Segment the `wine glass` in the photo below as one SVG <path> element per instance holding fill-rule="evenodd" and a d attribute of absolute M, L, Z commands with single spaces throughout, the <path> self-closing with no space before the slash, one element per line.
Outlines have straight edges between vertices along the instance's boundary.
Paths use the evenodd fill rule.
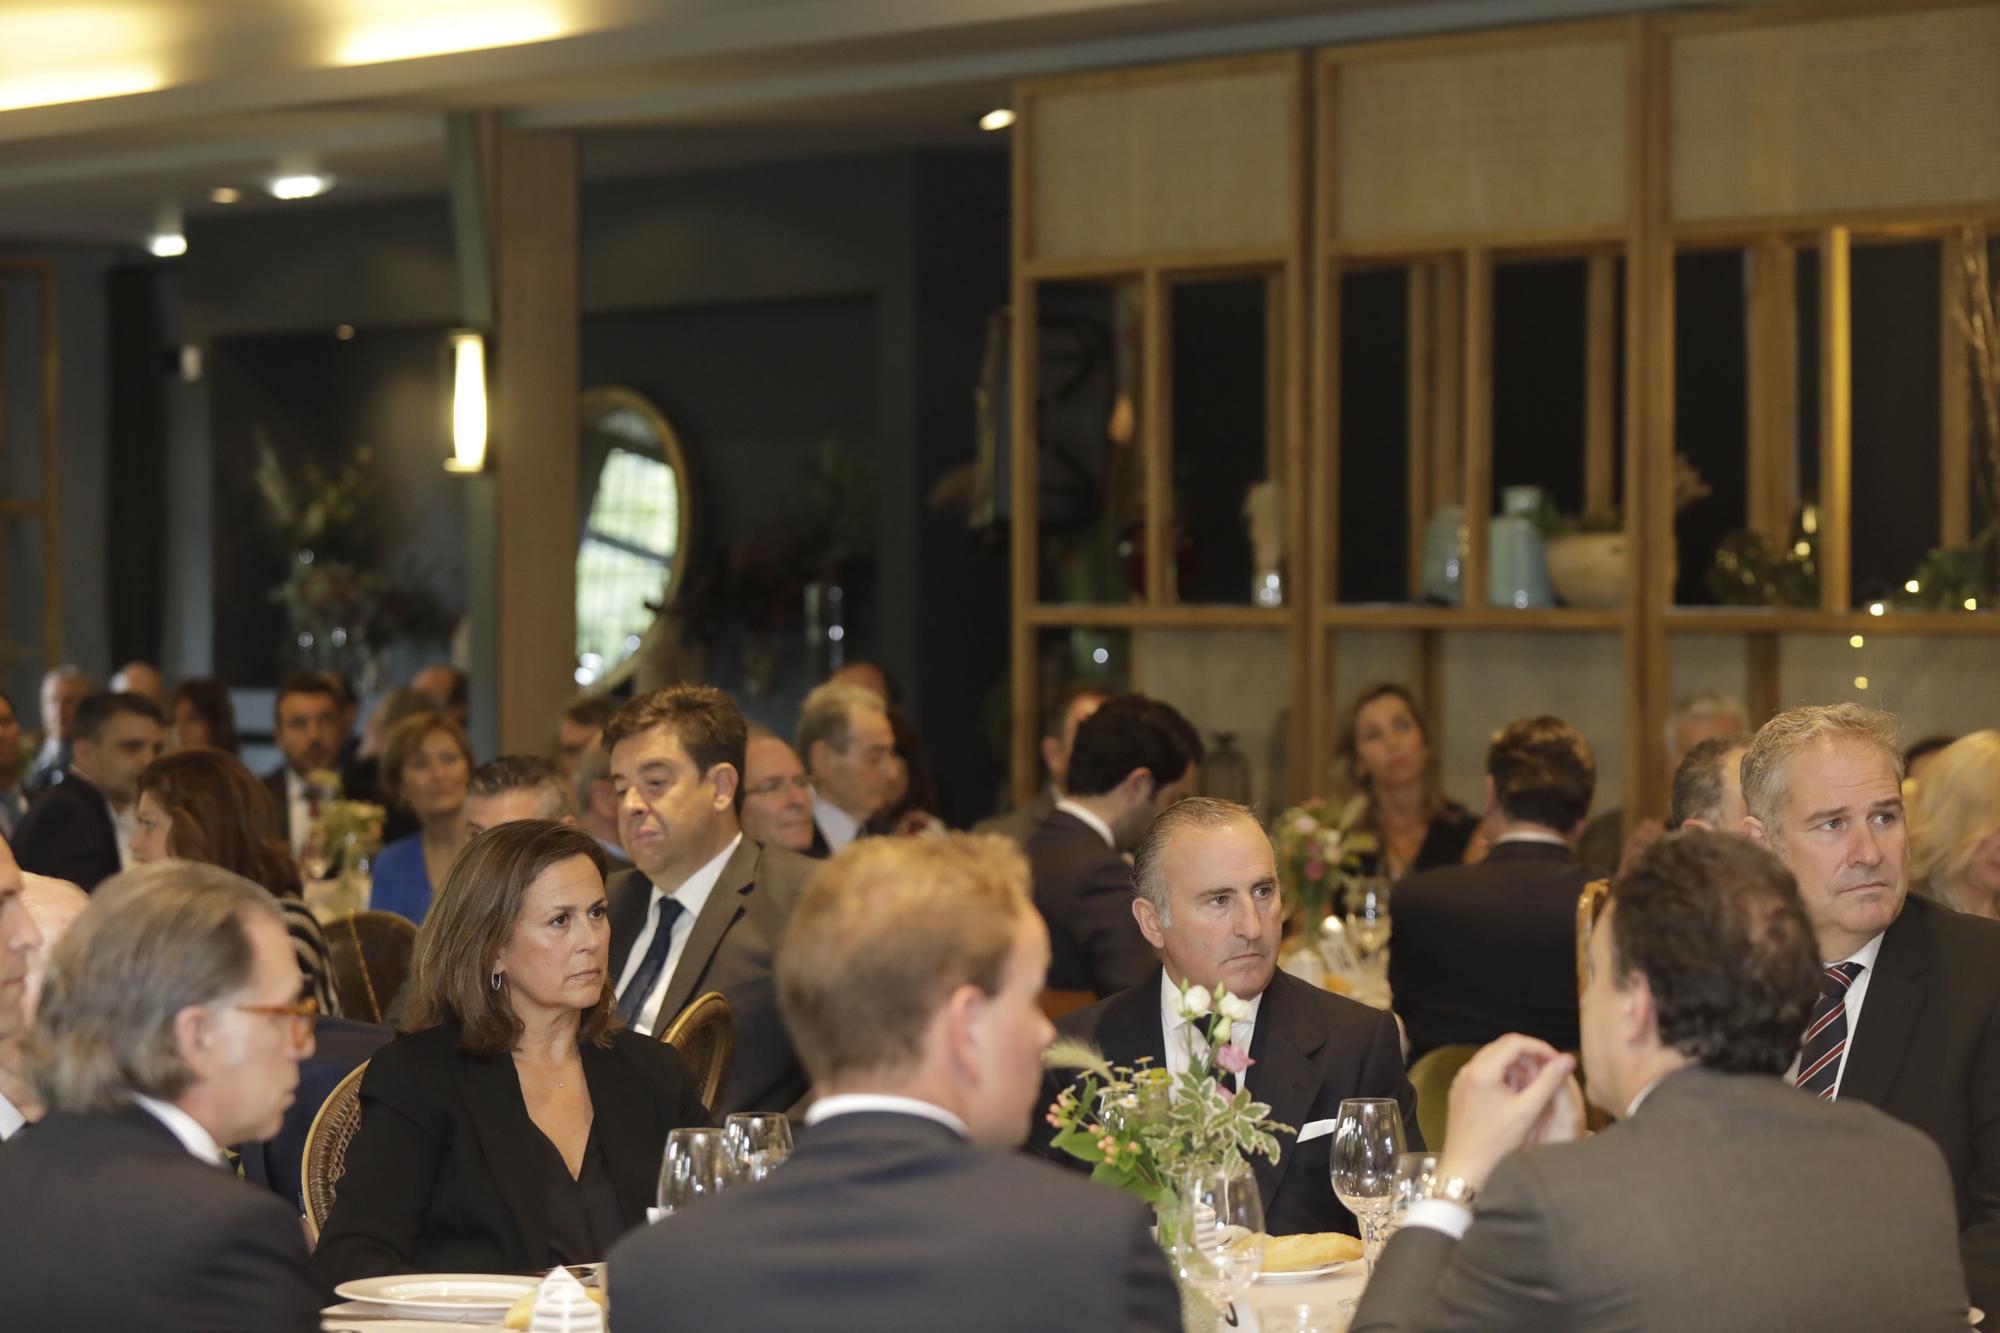
<path fill-rule="evenodd" d="M 1383 1098 L 1349 1098 L 1340 1103 L 1330 1155 L 1330 1172 L 1335 1195 L 1359 1221 L 1368 1271 L 1372 1275 L 1380 1247 L 1379 1224 L 1393 1208 L 1396 1196 L 1398 1162 L 1406 1148 L 1400 1105 L 1395 1100 Z"/>
<path fill-rule="evenodd" d="M 1383 877 L 1364 877 L 1354 881 L 1348 888 L 1345 921 L 1345 936 L 1358 961 L 1365 966 L 1373 962 L 1389 942 L 1391 929 L 1389 881 Z"/>
<path fill-rule="evenodd" d="M 1255 1178 L 1247 1163 L 1239 1161 L 1229 1165 L 1193 1168 L 1184 1175 L 1176 1204 L 1162 1219 L 1163 1243 L 1181 1279 L 1218 1310 L 1225 1310 L 1245 1291 L 1261 1267 L 1267 1240 L 1261 1198 Z"/>
<path fill-rule="evenodd" d="M 1383 1246 L 1400 1226 L 1404 1215 L 1413 1204 L 1429 1197 L 1437 1174 L 1438 1156 L 1433 1153 L 1406 1152 L 1398 1159 L 1395 1176 L 1395 1191 L 1387 1226 L 1382 1230 L 1380 1242 Z"/>
<path fill-rule="evenodd" d="M 757 1182 L 764 1180 L 792 1154 L 793 1142 L 789 1121 L 783 1113 L 733 1113 L 726 1118 L 724 1134 L 731 1162 L 738 1177 L 744 1181 Z"/>
<path fill-rule="evenodd" d="M 736 1171 L 730 1159 L 724 1131 L 716 1128 L 676 1128 L 670 1131 L 663 1156 L 657 1198 L 659 1215 L 665 1216 L 722 1192 L 735 1183 Z"/>

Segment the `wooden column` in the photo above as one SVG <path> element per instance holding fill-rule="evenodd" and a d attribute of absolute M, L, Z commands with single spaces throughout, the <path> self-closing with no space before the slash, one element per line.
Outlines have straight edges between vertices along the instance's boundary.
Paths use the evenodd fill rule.
<path fill-rule="evenodd" d="M 1788 541 L 1797 489 L 1797 347 L 1796 252 L 1784 241 L 1771 241 L 1748 252 L 1747 385 L 1747 527 L 1780 547 Z"/>
<path fill-rule="evenodd" d="M 492 409 L 493 540 L 495 661 L 474 672 L 475 689 L 497 699 L 498 744 L 503 751 L 539 753 L 548 746 L 550 728 L 564 701 L 574 692 L 575 596 L 579 446 L 577 159 L 573 135 L 516 133 L 502 128 L 494 140 L 491 232 L 496 319 L 489 386 Z"/>
<path fill-rule="evenodd" d="M 1846 611 L 1850 605 L 1851 575 L 1851 327 L 1850 234 L 1846 227 L 1833 227 L 1821 234 L 1820 346 L 1819 549 L 1822 611 Z"/>
<path fill-rule="evenodd" d="M 1488 600 L 1488 535 L 1492 505 L 1492 417 L 1493 383 L 1492 307 L 1493 273 L 1491 251 L 1472 249 L 1465 254 L 1463 382 L 1464 457 L 1463 496 L 1467 548 L 1462 569 L 1463 604 L 1468 608 L 1484 608 Z"/>
<path fill-rule="evenodd" d="M 1666 227 L 1666 157 L 1668 106 L 1665 39 L 1635 20 L 1630 208 L 1631 223 L 1626 250 L 1626 487 L 1625 530 L 1629 551 L 1624 656 L 1625 825 L 1628 832 L 1642 815 L 1663 813 L 1666 806 L 1663 731 L 1671 683 L 1665 616 L 1673 585 L 1672 467 L 1676 429 L 1674 410 L 1674 259 Z"/>
<path fill-rule="evenodd" d="M 1615 485 L 1616 413 L 1616 257 L 1599 253 L 1588 259 L 1586 293 L 1584 510 L 1588 514 L 1605 514 L 1618 507 Z"/>
<path fill-rule="evenodd" d="M 1432 477 L 1430 493 L 1433 506 L 1461 503 L 1463 499 L 1463 459 L 1462 408 L 1464 332 L 1464 265 L 1454 256 L 1431 265 L 1433 308 L 1430 340 L 1433 351 L 1431 380 L 1434 396 L 1429 416 L 1432 432 Z"/>
<path fill-rule="evenodd" d="M 1150 605 L 1163 606 L 1175 599 L 1172 476 L 1171 401 L 1169 379 L 1168 285 L 1157 268 L 1147 269 L 1142 281 L 1141 351 L 1139 436 L 1144 463 L 1146 552 L 1145 569 L 1146 599 Z"/>
<path fill-rule="evenodd" d="M 1407 269 L 1406 305 L 1407 499 L 1407 595 L 1412 602 L 1421 598 L 1426 526 L 1433 507 L 1431 453 L 1433 395 L 1431 281 L 1430 266 L 1418 262 Z"/>
<path fill-rule="evenodd" d="M 1941 486 L 1940 545 L 1948 547 L 1965 544 L 1972 534 L 1971 389 L 1966 342 L 1957 322 L 1965 279 L 1961 270 L 1966 251 L 1961 234 L 1944 237 L 1941 262 L 1940 397 L 1940 474 Z"/>

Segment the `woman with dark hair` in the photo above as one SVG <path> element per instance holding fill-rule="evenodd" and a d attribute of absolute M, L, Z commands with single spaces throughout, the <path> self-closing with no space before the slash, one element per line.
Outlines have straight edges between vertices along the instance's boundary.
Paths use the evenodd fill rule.
<path fill-rule="evenodd" d="M 337 1197 L 312 1259 L 317 1277 L 328 1290 L 351 1279 L 403 1272 L 523 1272 L 600 1259 L 625 1232 L 645 1222 L 669 1130 L 709 1122 L 690 1077 L 673 1047 L 626 1029 L 614 1014 L 603 853 L 592 837 L 573 825 L 533 820 L 499 824 L 472 839 L 447 876 L 419 935 L 410 983 L 409 1029 L 371 1059 L 360 1089 L 362 1122 L 348 1149 Z"/>
<path fill-rule="evenodd" d="M 322 1014 L 341 1016 L 326 943 L 318 921 L 302 899 L 299 874 L 281 835 L 277 806 L 265 785 L 234 755 L 206 748 L 175 751 L 154 761 L 140 774 L 131 852 L 140 864 L 170 858 L 217 865 L 262 886 L 278 900 L 309 994 L 318 1001 Z"/>
<path fill-rule="evenodd" d="M 216 678 L 198 677 L 183 681 L 174 693 L 170 713 L 172 750 L 207 748 L 238 756 L 240 747 L 232 703 L 227 687 Z"/>
<path fill-rule="evenodd" d="M 1398 880 L 1411 872 L 1478 859 L 1473 844 L 1479 821 L 1471 812 L 1444 795 L 1437 774 L 1437 763 L 1429 726 L 1413 695 L 1400 684 L 1380 683 L 1361 692 L 1349 707 L 1338 750 L 1344 778 L 1367 800 L 1355 828 L 1375 833 L 1381 850 L 1369 856 L 1368 872 Z"/>

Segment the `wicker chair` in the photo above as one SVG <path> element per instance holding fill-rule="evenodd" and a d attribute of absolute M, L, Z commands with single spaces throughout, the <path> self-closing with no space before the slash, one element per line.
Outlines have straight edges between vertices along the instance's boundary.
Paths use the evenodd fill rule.
<path fill-rule="evenodd" d="M 732 1062 L 735 1032 L 733 1015 L 725 998 L 718 992 L 708 992 L 697 998 L 660 1032 L 660 1039 L 678 1050 L 695 1082 L 703 1103 L 712 1113 L 716 1108 Z"/>
<path fill-rule="evenodd" d="M 363 911 L 335 921 L 324 928 L 334 987 L 345 1016 L 378 1024 L 385 1022 L 409 974 L 417 927 L 401 915 L 379 911 Z"/>
<path fill-rule="evenodd" d="M 342 1078 L 322 1104 L 307 1132 L 302 1155 L 301 1180 L 309 1238 L 315 1241 L 333 1205 L 338 1181 L 344 1172 L 346 1150 L 360 1122 L 359 1088 L 368 1063 L 364 1062 Z"/>
<path fill-rule="evenodd" d="M 1610 879 L 1597 879 L 1586 884 L 1580 894 L 1577 905 L 1575 939 L 1577 983 L 1579 998 L 1587 987 L 1589 975 L 1588 952 L 1591 935 L 1611 887 Z"/>

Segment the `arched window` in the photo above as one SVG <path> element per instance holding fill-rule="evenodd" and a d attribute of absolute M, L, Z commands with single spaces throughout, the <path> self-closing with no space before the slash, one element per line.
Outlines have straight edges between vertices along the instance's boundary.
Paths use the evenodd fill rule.
<path fill-rule="evenodd" d="M 644 397 L 625 389 L 601 388 L 584 395 L 582 455 L 588 504 L 577 562 L 576 605 L 577 682 L 591 685 L 634 650 L 656 614 L 649 606 L 669 600 L 679 584 L 687 546 L 687 469 L 678 438 L 663 416 Z"/>

